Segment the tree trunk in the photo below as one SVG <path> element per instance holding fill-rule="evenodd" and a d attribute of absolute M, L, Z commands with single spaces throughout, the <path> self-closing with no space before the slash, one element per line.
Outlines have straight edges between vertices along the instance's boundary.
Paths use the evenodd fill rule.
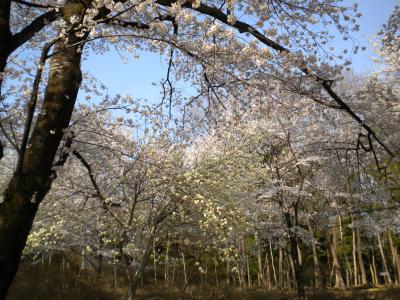
<path fill-rule="evenodd" d="M 167 245 L 166 250 L 164 270 L 164 281 L 165 287 L 168 287 L 169 271 L 168 269 L 169 265 L 169 247 L 170 243 L 168 239 L 167 241 Z"/>
<path fill-rule="evenodd" d="M 155 245 L 155 241 L 153 241 L 153 261 L 154 277 L 154 284 L 157 285 L 157 263 L 156 254 Z M 183 256 L 183 253 L 182 254 Z"/>
<path fill-rule="evenodd" d="M 0 4 L 0 102 L 2 99 L 2 91 L 3 77 L 2 75 L 5 69 L 8 58 L 10 54 L 9 48 L 8 50 L 7 45 L 10 45 L 11 36 L 10 27 L 9 29 L 10 9 L 11 1 L 7 0 L 8 1 L 1 1 Z M 3 142 L 4 141 L 0 140 L 0 160 L 2 159 L 4 154 L 3 146 Z"/>
<path fill-rule="evenodd" d="M 9 47 L 12 36 L 10 29 L 10 12 L 11 0 L 2 0 L 0 3 L 0 74 L 5 70 L 5 68 L 9 54 L 10 56 L 10 51 L 7 46 Z M 0 98 L 1 96 L 1 89 L 3 80 L 3 76 L 0 76 Z"/>
<path fill-rule="evenodd" d="M 298 295 L 298 299 L 302 300 L 305 299 L 305 284 L 302 270 L 301 259 L 301 254 L 296 234 L 291 231 L 293 224 L 289 214 L 285 212 L 284 216 L 286 223 L 287 227 L 289 230 L 289 239 L 290 255 L 292 259 L 294 267 L 295 275 L 295 279 L 297 286 Z M 297 222 L 294 223 L 297 224 Z"/>
<path fill-rule="evenodd" d="M 279 287 L 282 288 L 283 286 L 283 254 L 283 250 L 281 246 L 279 247 L 278 256 L 278 263 L 279 281 Z"/>
<path fill-rule="evenodd" d="M 391 230 L 388 230 L 388 237 L 391 250 L 392 259 L 392 263 L 393 269 L 395 273 L 395 280 L 397 284 L 400 284 L 400 270 L 399 265 L 398 254 L 397 249 L 393 242 Z"/>
<path fill-rule="evenodd" d="M 260 240 L 259 239 L 257 233 L 255 235 L 255 239 L 257 250 L 257 254 L 258 272 L 258 277 L 257 275 L 258 281 L 258 286 L 260 287 L 265 285 L 264 279 L 263 266 L 262 261 Z"/>
<path fill-rule="evenodd" d="M 352 248 L 353 264 L 354 272 L 353 270 L 354 278 L 354 286 L 357 286 L 358 284 L 358 277 L 357 260 L 357 255 L 356 236 L 355 229 L 353 226 L 352 231 Z"/>
<path fill-rule="evenodd" d="M 378 242 L 378 246 L 380 251 L 382 262 L 383 267 L 385 275 L 384 277 L 385 279 L 385 284 L 392 284 L 392 281 L 387 264 L 386 257 L 384 251 L 380 234 L 377 235 Z"/>
<path fill-rule="evenodd" d="M 343 234 L 342 219 L 340 213 L 338 217 L 339 221 L 340 237 L 342 250 L 344 255 L 345 263 L 346 269 L 345 267 L 346 273 L 346 286 L 350 286 L 351 285 L 352 273 L 349 260 L 347 255 L 346 246 L 345 239 L 344 241 Z"/>
<path fill-rule="evenodd" d="M 11 283 L 17 271 L 21 254 L 25 246 L 27 238 L 39 205 L 48 192 L 54 177 L 52 166 L 57 150 L 63 136 L 63 130 L 68 127 L 82 77 L 80 67 L 81 51 L 82 43 L 79 47 L 72 45 L 84 41 L 86 36 L 78 38 L 74 35 L 70 35 L 66 44 L 59 42 L 56 46 L 54 51 L 63 50 L 52 58 L 50 66 L 50 73 L 41 110 L 29 141 L 20 170 L 14 174 L 4 194 L 4 200 L 0 205 L 0 299 L 4 299 Z M 85 7 L 80 1 L 67 1 L 64 9 L 66 21 L 69 22 L 71 16 L 83 14 Z"/>
<path fill-rule="evenodd" d="M 292 274 L 293 281 L 295 282 L 296 278 L 295 271 L 295 269 L 293 261 L 291 257 L 291 255 L 289 255 L 289 259 L 290 267 Z"/>
<path fill-rule="evenodd" d="M 304 280 L 301 263 L 300 263 L 299 259 L 298 250 L 298 245 L 297 238 L 293 236 L 292 235 L 289 239 L 290 243 L 290 254 L 293 262 L 295 273 L 295 280 L 297 285 L 298 295 L 298 299 L 302 300 L 306 299 L 305 296 L 305 285 Z"/>
<path fill-rule="evenodd" d="M 186 266 L 186 262 L 184 253 L 183 252 L 181 253 L 182 257 L 183 272 L 184 278 L 184 285 L 187 286 L 188 282 L 187 275 Z"/>
<path fill-rule="evenodd" d="M 129 280 L 128 287 L 128 291 L 127 300 L 134 300 L 138 286 L 136 282 L 130 281 Z"/>
<path fill-rule="evenodd" d="M 125 260 L 127 273 L 128 285 L 128 300 L 132 300 L 135 298 L 136 292 L 143 277 L 144 272 L 149 261 L 153 248 L 153 244 L 156 228 L 157 227 L 153 227 L 147 242 L 146 247 L 143 254 L 141 258 L 140 265 L 133 275 L 130 268 L 129 260 Z"/>
<path fill-rule="evenodd" d="M 271 289 L 272 285 L 271 280 L 270 268 L 268 254 L 269 251 L 267 249 L 265 252 L 265 261 L 263 269 L 263 274 L 265 274 L 266 281 L 266 285 L 268 289 Z"/>
<path fill-rule="evenodd" d="M 272 247 L 271 241 L 269 244 L 271 259 L 271 263 L 273 272 L 274 282 L 274 287 L 276 287 L 278 285 L 275 266 L 274 259 L 274 257 Z"/>
<path fill-rule="evenodd" d="M 358 263 L 360 268 L 361 274 L 361 283 L 362 285 L 366 285 L 367 284 L 367 280 L 366 273 L 365 269 L 362 255 L 361 236 L 359 227 L 356 228 L 357 245 Z"/>
<path fill-rule="evenodd" d="M 229 285 L 230 285 L 231 282 L 230 277 L 230 262 L 228 257 L 226 260 L 226 284 Z"/>
<path fill-rule="evenodd" d="M 219 287 L 218 273 L 217 266 L 218 266 L 217 259 L 214 259 L 214 271 L 215 275 L 216 287 Z M 185 287 L 187 284 L 186 273 L 185 276 Z"/>
<path fill-rule="evenodd" d="M 338 258 L 337 249 L 337 242 L 336 229 L 334 226 L 332 229 L 332 235 L 331 248 L 333 263 L 333 268 L 335 272 L 335 286 L 339 288 L 344 288 L 345 286 L 343 277 L 341 271 L 340 263 Z"/>
<path fill-rule="evenodd" d="M 310 233 L 312 237 L 312 241 L 311 241 L 313 257 L 314 267 L 315 284 L 315 288 L 320 288 L 322 285 L 322 278 L 320 270 L 319 261 L 318 257 L 317 246 L 314 236 L 314 232 L 311 225 L 309 218 L 307 218 L 307 225 Z"/>
<path fill-rule="evenodd" d="M 377 285 L 381 284 L 379 282 L 379 281 L 377 273 L 376 265 L 375 260 L 375 255 L 373 250 L 372 253 L 372 264 L 373 272 L 372 274 L 375 279 L 376 286 Z"/>

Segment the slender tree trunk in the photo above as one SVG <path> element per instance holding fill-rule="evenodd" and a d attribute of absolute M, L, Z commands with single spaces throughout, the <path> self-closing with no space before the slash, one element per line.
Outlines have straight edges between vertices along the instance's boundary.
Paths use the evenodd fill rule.
<path fill-rule="evenodd" d="M 169 270 L 168 272 L 169 262 L 169 247 L 170 243 L 168 239 L 167 241 L 166 253 L 165 258 L 165 266 L 164 273 L 165 287 L 168 287 L 168 283 L 169 275 L 168 277 Z"/>
<path fill-rule="evenodd" d="M 155 241 L 153 241 L 153 261 L 154 277 L 154 284 L 157 285 L 157 265 L 156 252 Z M 182 254 L 183 256 L 183 253 Z"/>
<path fill-rule="evenodd" d="M 155 230 L 156 232 L 156 227 L 152 228 L 151 233 L 147 242 L 146 247 L 143 254 L 141 258 L 140 264 L 138 268 L 133 275 L 129 270 L 128 273 L 128 279 L 129 283 L 128 288 L 128 300 L 132 300 L 135 298 L 137 289 L 138 289 L 139 285 L 143 278 L 143 275 L 147 265 L 148 265 L 149 261 L 152 252 Z M 129 269 L 129 265 L 127 265 L 128 271 Z"/>
<path fill-rule="evenodd" d="M 286 283 L 285 285 L 286 289 L 290 289 L 296 284 L 295 277 L 291 276 L 289 269 L 290 269 L 290 254 L 286 255 L 286 254 L 284 255 L 286 259 L 284 259 L 285 265 L 284 271 L 286 279 Z"/>
<path fill-rule="evenodd" d="M 241 263 L 240 265 L 237 261 L 236 267 L 238 271 L 237 274 L 238 272 L 238 276 L 239 286 L 242 287 L 243 287 L 242 273 L 241 268 Z"/>
<path fill-rule="evenodd" d="M 118 278 L 117 261 L 115 255 L 113 258 L 113 268 L 114 284 L 114 289 L 117 289 L 118 285 Z"/>
<path fill-rule="evenodd" d="M 358 284 L 358 277 L 357 260 L 357 252 L 356 239 L 356 235 L 354 226 L 353 225 L 352 232 L 352 249 L 353 263 L 354 273 L 353 271 L 354 277 L 354 286 L 357 286 Z"/>
<path fill-rule="evenodd" d="M 230 286 L 231 282 L 230 278 L 231 276 L 230 262 L 229 258 L 227 258 L 226 263 L 226 282 L 228 286 L 229 284 Z"/>
<path fill-rule="evenodd" d="M 251 287 L 252 285 L 251 275 L 250 270 L 249 257 L 247 253 L 246 252 L 245 258 L 246 256 L 246 263 L 247 271 L 247 275 L 248 287 Z"/>
<path fill-rule="evenodd" d="M 380 251 L 382 262 L 383 267 L 385 274 L 384 279 L 385 277 L 385 284 L 392 284 L 392 281 L 387 264 L 386 256 L 385 255 L 380 234 L 377 235 L 378 242 L 378 246 Z"/>
<path fill-rule="evenodd" d="M 305 284 L 302 270 L 302 266 L 299 260 L 298 249 L 298 243 L 297 238 L 293 236 L 289 238 L 290 242 L 290 250 L 291 258 L 292 258 L 295 271 L 295 279 L 297 286 L 298 293 L 298 297 L 300 300 L 304 300 L 305 298 Z"/>
<path fill-rule="evenodd" d="M 242 237 L 239 242 L 239 248 L 240 258 L 239 269 L 242 285 L 243 283 L 243 288 L 246 288 L 247 286 L 247 276 L 245 276 L 247 272 L 246 271 L 246 252 L 244 240 L 244 237 Z"/>
<path fill-rule="evenodd" d="M 331 262 L 330 264 L 331 258 L 330 251 L 330 247 L 327 247 L 326 251 L 327 263 L 327 267 L 328 269 L 326 274 L 329 276 L 326 276 L 326 286 L 330 287 L 332 286 L 331 281 L 332 283 L 332 276 L 334 268 L 333 267 L 333 262 L 332 265 L 332 269 L 331 266 Z"/>
<path fill-rule="evenodd" d="M 217 268 L 218 264 L 217 259 L 214 259 L 214 268 L 215 276 L 216 286 L 219 287 L 218 272 Z M 186 281 L 187 282 L 185 279 L 185 285 L 187 284 Z"/>
<path fill-rule="evenodd" d="M 377 273 L 377 270 L 375 260 L 375 255 L 373 250 L 372 253 L 372 262 L 373 274 L 374 279 L 375 277 L 375 281 L 376 285 L 380 285 Z"/>
<path fill-rule="evenodd" d="M 181 256 L 182 256 L 183 271 L 184 279 L 184 285 L 187 286 L 188 282 L 187 275 L 186 266 L 186 262 L 184 253 L 182 252 Z"/>
<path fill-rule="evenodd" d="M 375 279 L 373 272 L 373 270 L 372 261 L 369 265 L 369 267 L 371 275 L 372 282 L 373 286 L 376 286 L 377 285 Z"/>
<path fill-rule="evenodd" d="M 320 270 L 318 255 L 317 246 L 314 236 L 314 232 L 311 225 L 309 218 L 307 218 L 307 225 L 310 233 L 312 237 L 312 243 L 311 241 L 313 257 L 314 267 L 315 284 L 315 288 L 320 288 L 322 285 L 322 278 Z"/>
<path fill-rule="evenodd" d="M 302 300 L 305 299 L 305 284 L 302 270 L 301 259 L 301 253 L 299 248 L 298 239 L 295 233 L 290 231 L 293 227 L 293 224 L 289 214 L 285 213 L 284 216 L 286 223 L 288 230 L 289 228 L 289 240 L 290 254 L 293 262 L 295 273 L 295 279 L 297 286 L 298 295 L 298 299 Z"/>
<path fill-rule="evenodd" d="M 292 273 L 292 277 L 294 281 L 296 280 L 295 269 L 293 261 L 291 255 L 289 255 L 289 259 L 290 267 Z"/>
<path fill-rule="evenodd" d="M 274 282 L 274 287 L 277 287 L 279 284 L 277 280 L 276 270 L 275 268 L 274 257 L 273 253 L 272 246 L 271 242 L 269 242 L 270 253 L 271 257 L 271 263 L 273 272 Z"/>
<path fill-rule="evenodd" d="M 396 284 L 400 284 L 400 272 L 398 254 L 397 249 L 393 242 L 392 234 L 391 230 L 388 230 L 388 238 L 391 250 L 392 262 L 393 269 L 395 273 L 395 280 Z"/>
<path fill-rule="evenodd" d="M 40 114 L 33 129 L 20 170 L 14 174 L 4 194 L 4 200 L 0 205 L 0 299 L 4 299 L 18 268 L 19 260 L 39 205 L 48 192 L 54 177 L 52 166 L 58 148 L 63 136 L 63 130 L 68 127 L 82 77 L 80 68 L 81 52 L 82 43 L 78 46 L 72 46 L 85 41 L 86 35 L 80 38 L 71 33 L 66 44 L 62 42 L 57 43 L 54 51 L 63 50 L 57 54 L 51 60 L 49 77 Z M 85 9 L 81 1 L 72 0 L 65 3 L 64 12 L 67 24 L 72 16 L 81 16 Z"/>
<path fill-rule="evenodd" d="M 352 273 L 349 260 L 347 255 L 346 246 L 345 239 L 344 241 L 343 234 L 342 219 L 340 213 L 338 217 L 339 221 L 340 237 L 340 238 L 342 250 L 343 254 L 344 254 L 346 270 L 346 286 L 350 286 L 351 285 Z"/>
<path fill-rule="evenodd" d="M 173 265 L 172 272 L 172 284 L 170 285 L 174 286 L 175 284 L 175 276 L 176 266 L 176 262 L 174 258 L 172 261 Z"/>
<path fill-rule="evenodd" d="M 333 266 L 335 273 L 335 286 L 339 288 L 344 288 L 345 286 L 344 280 L 342 275 L 341 270 L 340 264 L 337 252 L 337 242 L 336 229 L 334 226 L 332 230 L 331 253 L 332 251 Z"/>
<path fill-rule="evenodd" d="M 81 254 L 81 261 L 80 272 L 84 270 L 85 270 L 86 266 L 85 262 L 87 261 L 85 259 L 86 253 L 85 249 L 82 249 Z"/>
<path fill-rule="evenodd" d="M 361 283 L 362 285 L 366 285 L 367 284 L 367 280 L 366 273 L 363 260 L 362 253 L 361 236 L 359 227 L 356 228 L 357 245 L 358 263 L 360 268 L 361 274 Z"/>
<path fill-rule="evenodd" d="M 268 255 L 269 251 L 267 249 L 265 252 L 265 261 L 263 269 L 263 274 L 265 274 L 267 288 L 270 289 L 271 289 L 272 285 L 271 280 L 270 268 Z"/>
<path fill-rule="evenodd" d="M 264 285 L 265 285 L 264 278 L 263 267 L 261 253 L 261 248 L 260 241 L 258 237 L 257 232 L 255 235 L 255 239 L 257 250 L 257 254 L 258 272 L 258 277 L 257 275 L 258 282 L 258 286 L 260 287 Z"/>
<path fill-rule="evenodd" d="M 278 256 L 278 263 L 279 281 L 279 287 L 282 288 L 283 286 L 283 250 L 281 246 L 279 247 Z"/>

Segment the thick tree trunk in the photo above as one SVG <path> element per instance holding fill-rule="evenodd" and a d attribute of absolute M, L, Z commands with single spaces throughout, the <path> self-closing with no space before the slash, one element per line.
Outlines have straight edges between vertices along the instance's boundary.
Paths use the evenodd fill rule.
<path fill-rule="evenodd" d="M 59 145 L 63 136 L 63 130 L 68 127 L 82 77 L 80 67 L 81 54 L 77 46 L 71 46 L 76 43 L 84 41 L 85 37 L 79 38 L 72 34 L 65 45 L 62 41 L 56 46 L 55 51 L 63 50 L 55 55 L 51 61 L 49 78 L 42 107 L 31 136 L 20 170 L 14 174 L 4 194 L 4 200 L 0 205 L 0 299 L 5 299 L 9 287 L 17 271 L 20 257 L 39 205 L 49 190 L 53 176 L 52 165 Z M 80 1 L 68 1 L 64 9 L 68 19 L 74 15 L 82 14 L 85 8 Z"/>
<path fill-rule="evenodd" d="M 4 72 L 6 65 L 8 57 L 10 53 L 8 46 L 10 46 L 10 42 L 12 37 L 9 26 L 10 10 L 11 1 L 7 0 L 3 1 L 0 1 L 0 73 Z M 1 93 L 3 80 L 3 76 L 0 76 L 0 96 L 1 98 Z"/>
<path fill-rule="evenodd" d="M 5 47 L 1 46 L 2 40 L 0 37 L 0 73 L 3 73 L 5 69 L 8 56 L 8 54 L 4 48 Z M 0 97 L 2 97 L 1 91 L 2 91 L 3 76 L 0 76 Z"/>

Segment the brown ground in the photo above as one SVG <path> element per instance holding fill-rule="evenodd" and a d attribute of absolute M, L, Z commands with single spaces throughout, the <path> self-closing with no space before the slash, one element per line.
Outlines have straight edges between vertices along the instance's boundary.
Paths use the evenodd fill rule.
<path fill-rule="evenodd" d="M 18 275 L 11 289 L 7 300 L 99 300 L 119 300 L 124 298 L 125 291 L 123 288 L 115 289 L 112 286 L 112 278 L 100 277 L 92 273 L 82 274 L 78 277 L 76 272 L 50 269 L 37 265 L 35 266 L 22 266 Z M 186 290 L 186 294 L 182 298 L 179 289 L 170 289 L 166 290 L 160 287 L 148 286 L 138 291 L 138 300 L 175 300 L 179 299 L 196 300 L 283 300 L 296 299 L 296 295 L 293 291 L 285 293 L 276 291 L 270 291 L 258 289 L 251 289 L 244 291 L 237 289 L 230 288 L 200 287 L 191 287 Z M 307 291 L 309 300 L 334 300 L 345 299 L 362 300 L 366 299 L 383 300 L 400 300 L 400 288 L 378 288 L 374 289 L 359 289 L 344 291 L 333 290 L 315 291 Z"/>

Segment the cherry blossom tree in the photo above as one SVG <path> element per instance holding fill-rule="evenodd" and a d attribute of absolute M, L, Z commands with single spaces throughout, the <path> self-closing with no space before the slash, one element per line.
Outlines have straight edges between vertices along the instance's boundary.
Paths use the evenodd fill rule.
<path fill-rule="evenodd" d="M 376 131 L 353 106 L 347 103 L 348 98 L 334 91 L 334 82 L 341 77 L 341 70 L 351 63 L 338 57 L 338 65 L 329 62 L 335 59 L 330 44 L 329 26 L 335 26 L 345 39 L 349 38 L 352 30 L 357 30 L 357 6 L 345 7 L 338 1 L 329 0 L 309 1 L 271 1 L 267 3 L 230 1 L 172 1 L 168 0 L 148 1 L 81 1 L 70 0 L 63 2 L 47 1 L 42 4 L 24 1 L 2 1 L 0 12 L 1 39 L 0 60 L 1 84 L 10 76 L 7 61 L 23 43 L 35 56 L 33 81 L 29 90 L 21 89 L 26 94 L 20 107 L 25 108 L 22 119 L 13 118 L 21 124 L 15 134 L 14 125 L 7 116 L 13 97 L 1 100 L 6 104 L 2 113 L 2 153 L 4 141 L 17 152 L 17 160 L 13 174 L 4 192 L 0 208 L 0 266 L 3 271 L 0 276 L 0 299 L 4 298 L 18 268 L 19 259 L 40 204 L 50 190 L 58 169 L 71 157 L 61 150 L 71 148 L 72 136 L 68 129 L 82 82 L 81 55 L 90 55 L 90 51 L 106 51 L 110 45 L 126 52 L 152 51 L 166 56 L 170 64 L 162 85 L 162 107 L 181 104 L 184 115 L 189 106 L 195 104 L 207 110 L 216 104 L 238 108 L 253 99 L 263 102 L 276 99 L 280 92 L 287 91 L 293 95 L 301 95 L 319 105 L 344 111 L 362 133 L 357 136 L 367 140 L 368 146 L 357 144 L 375 156 L 378 150 L 390 159 L 396 155 L 391 145 L 386 143 L 386 133 Z M 174 80 L 188 81 L 198 88 L 198 95 L 189 99 L 179 96 L 174 87 Z M 318 22 L 323 30 L 313 29 Z M 246 93 L 245 101 L 237 99 Z M 15 56 L 23 59 L 23 55 L 16 52 Z M 84 166 L 86 159 L 79 159 Z M 354 45 L 354 53 L 360 46 Z M 235 100 L 228 105 L 228 99 Z"/>

